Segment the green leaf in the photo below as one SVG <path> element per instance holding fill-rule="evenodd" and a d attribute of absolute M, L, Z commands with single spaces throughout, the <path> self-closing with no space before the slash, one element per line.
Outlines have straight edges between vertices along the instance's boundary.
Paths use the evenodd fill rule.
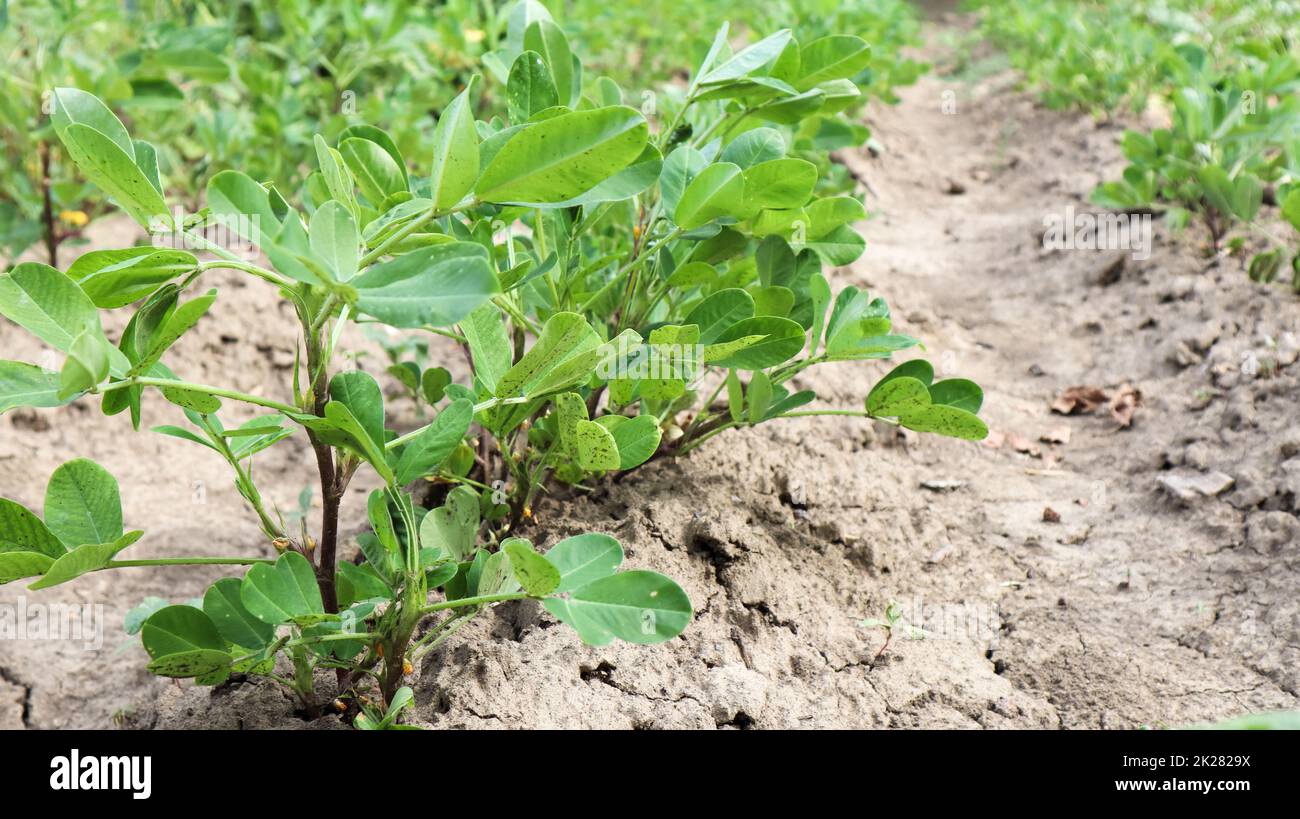
<path fill-rule="evenodd" d="M 390 190 L 386 195 L 408 189 L 407 180 L 408 176 L 404 157 L 390 135 L 382 129 L 366 124 L 355 124 L 347 127 L 339 135 L 340 152 L 345 153 L 346 143 L 351 139 L 358 139 L 370 142 L 382 149 L 392 161 L 394 167 L 398 169 L 402 178 L 401 186 L 394 191 Z M 345 159 L 354 175 L 358 175 L 345 154 Z M 359 154 L 363 149 L 355 148 Z"/>
<path fill-rule="evenodd" d="M 66 353 L 71 349 L 74 339 L 87 331 L 103 335 L 99 315 L 94 304 L 77 283 L 65 274 L 47 265 L 36 263 L 21 263 L 8 272 L 0 273 L 0 314 L 27 330 L 52 347 Z"/>
<path fill-rule="evenodd" d="M 385 412 L 382 392 L 376 380 L 366 372 L 358 370 L 338 372 L 330 381 L 329 390 L 331 399 L 346 406 L 375 447 L 381 448 L 385 442 Z"/>
<path fill-rule="evenodd" d="M 449 492 L 443 506 L 429 512 L 421 523 L 419 535 L 422 547 L 439 549 L 454 561 L 463 561 L 475 548 L 480 520 L 480 504 L 477 492 L 465 486 L 458 486 Z"/>
<path fill-rule="evenodd" d="M 600 203 L 620 201 L 630 198 L 649 189 L 659 178 L 663 165 L 662 154 L 652 145 L 648 144 L 637 158 L 629 165 L 598 184 L 589 190 L 570 199 L 549 205 L 554 208 L 569 207 L 589 207 Z"/>
<path fill-rule="evenodd" d="M 674 213 L 686 188 L 710 163 L 696 148 L 683 144 L 671 152 L 664 160 L 660 180 L 661 199 L 665 213 Z"/>
<path fill-rule="evenodd" d="M 216 397 L 200 391 L 173 387 L 162 387 L 160 391 L 166 400 L 183 408 L 203 414 L 212 414 L 218 412 L 222 407 L 222 402 Z"/>
<path fill-rule="evenodd" d="M 628 360 L 642 345 L 642 339 L 634 330 L 628 329 L 610 341 L 599 344 L 595 347 L 567 357 L 548 369 L 530 388 L 530 394 L 540 396 L 581 385 L 594 376 L 605 378 L 616 372 L 620 362 Z"/>
<path fill-rule="evenodd" d="M 279 233 L 281 225 L 271 206 L 269 194 L 264 187 L 242 172 L 227 170 L 218 173 L 209 180 L 206 190 L 208 206 L 224 227 L 245 239 L 264 247 Z"/>
<path fill-rule="evenodd" d="M 41 519 L 21 505 L 9 499 L 0 498 L 0 554 L 15 552 L 38 553 L 53 559 L 60 557 L 66 553 L 66 546 L 47 526 Z"/>
<path fill-rule="evenodd" d="M 831 300 L 831 288 L 826 278 L 818 271 L 810 276 L 808 287 L 813 320 L 810 335 L 808 350 L 810 356 L 815 355 L 821 339 L 826 316 L 826 310 Z"/>
<path fill-rule="evenodd" d="M 521 588 L 512 571 L 511 562 L 504 550 L 489 554 L 484 550 L 479 550 L 466 577 L 467 592 L 472 595 L 485 595 L 516 592 Z"/>
<path fill-rule="evenodd" d="M 107 568 L 109 563 L 116 555 L 136 542 L 142 537 L 143 531 L 136 530 L 123 535 L 113 542 L 80 545 L 54 561 L 39 580 L 29 585 L 27 589 L 38 590 L 61 584 L 87 573 Z"/>
<path fill-rule="evenodd" d="M 515 578 L 526 593 L 535 597 L 541 597 L 554 592 L 561 582 L 560 570 L 544 557 L 536 552 L 528 540 L 512 537 L 503 541 L 501 549 L 509 558 L 510 567 Z"/>
<path fill-rule="evenodd" d="M 577 453 L 576 428 L 579 421 L 589 420 L 588 412 L 585 400 L 579 394 L 570 392 L 557 395 L 552 399 L 555 409 L 559 453 L 576 459 Z"/>
<path fill-rule="evenodd" d="M 20 362 L 0 360 L 0 414 L 17 407 L 32 407 L 45 408 L 62 406 L 69 401 L 59 397 L 59 374 L 46 371 L 36 366 Z"/>
<path fill-rule="evenodd" d="M 195 270 L 199 262 L 192 253 L 176 250 L 162 250 L 150 247 L 136 247 L 119 250 L 90 251 L 75 259 L 66 274 L 77 283 L 96 307 L 106 309 L 118 308 L 139 300 L 154 292 L 158 287 L 180 275 Z"/>
<path fill-rule="evenodd" d="M 763 162 L 744 170 L 744 205 L 751 213 L 766 208 L 797 208 L 804 204 L 811 195 L 817 180 L 817 167 L 806 160 L 782 158 Z"/>
<path fill-rule="evenodd" d="M 906 414 L 928 408 L 932 403 L 928 388 L 922 381 L 910 376 L 898 376 L 879 382 L 869 393 L 865 403 L 867 411 L 873 416 L 886 417 L 900 417 Z"/>
<path fill-rule="evenodd" d="M 184 652 L 202 650 L 225 651 L 226 645 L 215 623 L 202 609 L 187 605 L 173 605 L 159 609 L 147 619 L 141 629 L 141 638 L 145 649 L 154 659 Z"/>
<path fill-rule="evenodd" d="M 147 670 L 158 676 L 177 678 L 207 678 L 213 675 L 224 675 L 231 665 L 232 657 L 226 650 L 203 649 L 202 650 L 184 651 L 159 657 L 147 664 Z M 179 608 L 193 608 L 186 605 Z"/>
<path fill-rule="evenodd" d="M 369 463 L 386 483 L 392 483 L 396 478 L 387 462 L 385 450 L 382 444 L 372 438 L 369 430 L 352 412 L 345 404 L 337 401 L 331 401 L 325 405 L 325 418 L 330 428 L 342 432 L 346 439 L 342 444 L 352 449 Z"/>
<path fill-rule="evenodd" d="M 98 385 L 108 377 L 110 370 L 110 355 L 115 350 L 99 330 L 85 330 L 74 339 L 60 374 L 60 386 L 58 397 L 64 400 L 70 399 Z"/>
<path fill-rule="evenodd" d="M 653 644 L 663 642 L 680 634 L 690 622 L 693 613 L 689 599 L 679 586 L 669 578 L 654 572 L 637 570 L 619 573 L 598 579 L 572 591 L 568 599 L 551 597 L 543 603 L 547 611 L 573 628 L 585 644 L 596 646 L 607 645 L 616 638 L 635 644 Z"/>
<path fill-rule="evenodd" d="M 846 266 L 860 257 L 865 249 L 865 239 L 846 223 L 813 240 L 808 241 L 805 246 L 818 254 L 826 264 L 837 267 Z"/>
<path fill-rule="evenodd" d="M 87 459 L 75 459 L 64 464 L 55 470 L 47 486 L 44 503 L 45 521 L 50 530 L 68 547 L 115 542 L 124 535 L 119 484 L 104 468 Z"/>
<path fill-rule="evenodd" d="M 211 620 L 222 637 L 231 643 L 247 649 L 256 649 L 268 645 L 275 637 L 275 626 L 254 617 L 245 607 L 242 601 L 242 582 L 239 578 L 228 577 L 219 580 L 208 588 L 203 599 L 203 611 Z"/>
<path fill-rule="evenodd" d="M 753 373 L 749 386 L 747 400 L 748 421 L 752 424 L 758 423 L 764 419 L 772 399 L 773 389 L 771 382 L 767 375 L 760 370 Z"/>
<path fill-rule="evenodd" d="M 494 394 L 501 378 L 510 370 L 512 363 L 512 349 L 500 309 L 490 303 L 485 303 L 470 313 L 458 326 L 468 342 L 473 360 L 475 377 L 487 393 Z"/>
<path fill-rule="evenodd" d="M 789 288 L 781 286 L 755 288 L 752 292 L 755 303 L 755 315 L 760 316 L 770 316 L 785 317 L 789 315 L 795 303 L 795 293 Z"/>
<path fill-rule="evenodd" d="M 730 369 L 725 383 L 728 397 L 728 408 L 729 414 L 733 421 L 740 422 L 744 416 L 744 402 L 743 389 L 736 370 Z"/>
<path fill-rule="evenodd" d="M 703 262 L 693 261 L 685 264 L 674 270 L 667 280 L 667 284 L 671 287 L 685 289 L 701 286 L 707 286 L 719 280 L 717 271 L 713 266 Z"/>
<path fill-rule="evenodd" d="M 329 146 L 318 133 L 313 139 L 321 174 L 331 198 L 345 205 L 354 215 L 359 211 L 354 192 L 354 181 L 349 170 L 340 153 Z"/>
<path fill-rule="evenodd" d="M 860 201 L 848 196 L 836 196 L 818 199 L 807 205 L 805 209 L 809 222 L 807 238 L 811 240 L 820 239 L 843 225 L 850 225 L 866 218 L 866 209 Z"/>
<path fill-rule="evenodd" d="M 904 377 L 910 377 L 920 381 L 928 387 L 932 384 L 934 374 L 932 365 L 924 359 L 914 359 L 900 364 L 883 377 L 877 384 L 877 386 L 895 378 Z"/>
<path fill-rule="evenodd" d="M 0 586 L 17 580 L 44 574 L 55 561 L 50 556 L 38 552 L 22 551 L 0 551 Z"/>
<path fill-rule="evenodd" d="M 362 194 L 378 209 L 389 196 L 407 190 L 407 178 L 405 170 L 387 148 L 367 138 L 349 137 L 340 140 L 338 150 Z M 389 146 L 396 151 L 390 140 Z"/>
<path fill-rule="evenodd" d="M 851 286 L 841 291 L 835 302 L 826 331 L 826 352 L 830 355 L 852 355 L 856 353 L 866 338 L 889 332 L 891 325 L 888 305 L 881 299 L 871 300 L 866 292 Z"/>
<path fill-rule="evenodd" d="M 745 77 L 776 59 L 785 48 L 792 36 L 790 29 L 783 29 L 742 50 L 724 63 L 704 74 L 699 80 L 699 86 L 717 85 Z"/>
<path fill-rule="evenodd" d="M 398 485 L 404 485 L 432 472 L 442 465 L 464 438 L 474 415 L 473 402 L 464 397 L 451 402 L 420 435 L 405 445 L 399 458 L 395 471 Z"/>
<path fill-rule="evenodd" d="M 837 34 L 824 37 L 807 44 L 800 49 L 800 77 L 793 85 L 801 91 L 805 91 L 819 84 L 838 79 L 851 78 L 867 68 L 871 60 L 871 50 L 869 45 L 859 37 Z"/>
<path fill-rule="evenodd" d="M 133 636 L 139 634 L 145 621 L 156 612 L 170 605 L 168 601 L 158 597 L 150 596 L 145 598 L 137 605 L 128 610 L 124 617 L 124 629 L 128 635 Z"/>
<path fill-rule="evenodd" d="M 1281 204 L 1280 209 L 1282 216 L 1298 231 L 1300 231 L 1300 187 L 1296 187 L 1291 190 Z"/>
<path fill-rule="evenodd" d="M 977 414 L 982 405 L 983 397 L 982 389 L 973 381 L 958 378 L 942 380 L 929 386 L 930 400 L 935 404 L 948 405 Z"/>
<path fill-rule="evenodd" d="M 149 665 L 150 671 L 161 676 L 178 677 L 199 677 L 211 674 L 229 666 L 231 659 L 225 643 L 212 620 L 201 609 L 187 605 L 173 605 L 158 610 L 146 620 L 140 631 L 142 643 L 153 661 Z"/>
<path fill-rule="evenodd" d="M 513 123 L 521 124 L 527 121 L 535 114 L 559 104 L 555 83 L 542 57 L 537 52 L 524 51 L 515 61 L 511 68 L 506 89 L 509 120 Z"/>
<path fill-rule="evenodd" d="M 215 301 L 216 291 L 212 290 L 204 295 L 190 300 L 178 306 L 168 315 L 164 324 L 151 336 L 148 349 L 137 359 L 130 369 L 129 375 L 138 375 L 147 374 L 161 358 L 164 353 L 183 335 L 195 326 Z"/>
<path fill-rule="evenodd" d="M 68 127 L 75 123 L 89 127 L 97 131 L 115 145 L 134 162 L 135 158 L 135 147 L 126 129 L 109 107 L 92 94 L 75 88 L 56 88 L 53 93 L 54 106 L 51 114 L 51 118 L 60 134 Z"/>
<path fill-rule="evenodd" d="M 586 420 L 579 420 L 575 425 L 574 440 L 578 453 L 578 462 L 586 470 L 612 470 L 620 468 L 620 455 L 615 440 L 609 431 L 601 424 Z"/>
<path fill-rule="evenodd" d="M 475 188 L 479 199 L 493 203 L 540 205 L 564 202 L 587 191 L 619 172 L 641 156 L 648 141 L 648 126 L 639 112 L 623 105 L 562 114 L 528 126 L 514 134 L 501 148 L 484 169 Z"/>
<path fill-rule="evenodd" d="M 624 552 L 619 542 L 609 535 L 600 533 L 587 533 L 563 539 L 546 553 L 546 559 L 561 572 L 559 585 L 552 591 L 556 594 L 568 593 L 615 573 L 624 559 Z"/>
<path fill-rule="evenodd" d="M 742 210 L 745 187 L 745 181 L 739 166 L 729 163 L 715 163 L 703 169 L 686 187 L 673 213 L 673 221 L 684 230 L 691 230 L 724 216 L 738 216 Z"/>
<path fill-rule="evenodd" d="M 68 154 L 90 181 L 110 196 L 141 225 L 151 229 L 171 229 L 173 222 L 163 197 L 136 162 L 134 145 L 121 124 L 109 109 L 92 96 L 76 89 L 58 88 L 53 94 L 55 106 L 52 118 L 56 131 Z"/>
<path fill-rule="evenodd" d="M 359 246 L 360 240 L 356 222 L 350 210 L 343 204 L 334 200 L 330 200 L 317 209 L 312 216 L 309 229 L 310 244 L 313 251 L 328 267 L 338 281 L 347 281 L 357 274 L 360 253 Z"/>
<path fill-rule="evenodd" d="M 543 327 L 541 335 L 528 351 L 500 380 L 495 395 L 500 398 L 532 395 L 550 372 L 559 366 L 599 347 L 600 339 L 585 318 L 575 313 L 561 312 L 551 317 Z"/>
<path fill-rule="evenodd" d="M 969 440 L 981 440 L 987 437 L 988 429 L 985 423 L 972 413 L 956 407 L 936 404 L 924 410 L 909 413 L 900 417 L 900 423 L 907 428 L 920 432 L 930 432 L 952 437 Z"/>
<path fill-rule="evenodd" d="M 428 404 L 435 405 L 442 400 L 446 393 L 446 388 L 451 385 L 452 378 L 450 372 L 444 367 L 431 367 L 424 371 L 420 378 L 419 388 L 422 396 Z"/>
<path fill-rule="evenodd" d="M 749 336 L 761 335 L 765 338 L 713 363 L 718 366 L 746 370 L 766 369 L 789 360 L 803 349 L 805 342 L 805 331 L 798 323 L 788 319 L 772 316 L 758 316 L 735 323 L 716 340 L 720 343 L 725 343 Z"/>
<path fill-rule="evenodd" d="M 389 507 L 387 492 L 377 489 L 369 494 L 367 506 L 368 518 L 380 545 L 387 556 L 386 565 L 396 569 L 406 563 L 402 546 L 397 534 Z"/>
<path fill-rule="evenodd" d="M 784 157 L 786 153 L 786 143 L 780 132 L 773 128 L 763 127 L 748 131 L 740 135 L 724 148 L 720 156 L 720 161 L 736 164 L 744 170 L 757 165 Z"/>
<path fill-rule="evenodd" d="M 306 625 L 325 614 L 314 570 L 304 556 L 297 552 L 286 552 L 272 565 L 261 563 L 253 565 L 243 579 L 240 592 L 240 599 L 245 609 L 262 622 L 275 626 L 291 622 Z"/>
<path fill-rule="evenodd" d="M 658 423 L 653 415 L 642 415 L 632 418 L 626 418 L 622 416 L 605 416 L 611 419 L 623 419 L 610 429 L 619 457 L 618 468 L 624 470 L 641 465 L 652 457 L 659 447 L 662 433 Z"/>
<path fill-rule="evenodd" d="M 526 50 L 540 55 L 553 79 L 553 85 L 557 92 L 559 104 L 571 106 L 576 102 L 575 85 L 574 60 L 568 41 L 562 29 L 549 19 L 539 19 L 528 26 L 525 32 L 523 45 Z"/>
<path fill-rule="evenodd" d="M 462 320 L 500 289 L 486 250 L 480 245 L 469 242 L 450 242 L 426 247 L 369 268 L 351 282 L 358 292 L 357 310 L 394 327 L 412 329 L 428 326 L 448 326 Z"/>
<path fill-rule="evenodd" d="M 444 110 L 436 125 L 433 136 L 434 146 L 430 178 L 430 196 L 439 210 L 445 210 L 455 206 L 474 186 L 479 177 L 480 156 L 478 138 L 470 103 L 475 84 L 473 80 Z"/>
<path fill-rule="evenodd" d="M 753 317 L 755 308 L 752 296 L 745 291 L 734 288 L 727 288 L 716 292 L 703 300 L 689 313 L 683 323 L 697 325 L 700 329 L 700 343 L 706 345 L 713 344 L 731 327 L 743 320 Z"/>

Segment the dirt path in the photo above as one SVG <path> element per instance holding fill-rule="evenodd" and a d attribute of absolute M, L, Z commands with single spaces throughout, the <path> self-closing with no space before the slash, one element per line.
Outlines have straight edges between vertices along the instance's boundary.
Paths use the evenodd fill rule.
<path fill-rule="evenodd" d="M 436 727 L 1119 727 L 1178 724 L 1295 705 L 1300 687 L 1297 554 L 1300 434 L 1290 430 L 1297 394 L 1295 297 L 1249 283 L 1234 260 L 1211 267 L 1196 254 L 1195 236 L 1157 237 L 1150 259 L 1140 262 L 1119 251 L 1043 251 L 1043 216 L 1083 205 L 1093 184 L 1116 171 L 1118 131 L 1038 108 L 1001 78 L 973 87 L 933 75 L 904 91 L 902 104 L 869 116 L 883 155 L 845 159 L 873 190 L 866 256 L 832 284 L 858 283 L 890 300 L 899 329 L 924 338 L 938 370 L 980 381 L 996 446 L 922 437 L 845 418 L 797 419 L 722 437 L 682 462 L 657 464 L 572 504 L 544 503 L 533 538 L 544 546 L 577 531 L 606 530 L 621 538 L 633 564 L 680 578 L 698 608 L 695 623 L 669 647 L 588 649 L 532 604 L 497 609 L 426 660 L 415 683 L 418 721 Z M 139 648 L 113 653 L 124 609 L 148 593 L 183 601 L 208 581 L 157 571 L 87 577 L 38 598 L 106 603 L 107 648 L 90 653 L 64 640 L 0 646 L 0 725 L 107 725 L 123 713 L 130 724 L 161 727 L 302 726 L 274 686 L 243 684 L 214 690 L 158 683 L 142 672 Z M 216 464 L 178 442 L 142 434 L 137 445 L 168 468 L 132 466 L 122 422 L 70 407 L 50 415 L 10 414 L 0 420 L 0 494 L 36 504 L 48 472 L 70 456 L 93 456 L 120 475 L 131 525 L 149 529 L 154 550 L 257 553 L 257 536 Z M 185 350 L 208 361 L 201 376 L 252 390 L 280 375 L 292 336 L 256 316 L 237 320 L 207 319 Z M 1053 416 L 1048 405 L 1067 386 L 1094 385 L 1113 392 L 1127 382 L 1143 394 L 1132 427 L 1121 431 L 1104 407 L 1094 416 Z M 856 406 L 884 366 L 843 363 L 804 378 L 830 406 Z M 311 475 L 302 453 L 286 449 L 258 467 L 287 487 L 278 501 L 287 507 Z M 1234 479 L 1222 493 L 1181 503 L 1156 480 L 1216 472 Z M 896 638 L 877 660 L 883 633 L 860 626 L 893 600 L 926 639 Z M 0 332 L 7 358 L 32 354 L 7 325 Z M 362 504 L 348 500 L 349 532 L 363 526 Z M 14 604 L 25 592 L 0 588 L 0 604 Z"/>

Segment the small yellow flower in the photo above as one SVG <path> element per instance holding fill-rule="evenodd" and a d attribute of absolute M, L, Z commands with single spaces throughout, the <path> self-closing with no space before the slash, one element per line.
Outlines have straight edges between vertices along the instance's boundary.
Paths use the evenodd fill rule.
<path fill-rule="evenodd" d="M 484 39 L 485 35 L 484 31 L 476 29 L 466 29 L 464 32 L 464 37 L 467 43 L 479 43 Z"/>
<path fill-rule="evenodd" d="M 412 664 L 409 660 L 405 659 L 403 661 L 403 675 L 409 675 L 415 671 Z"/>
<path fill-rule="evenodd" d="M 64 222 L 77 228 L 84 227 L 89 221 L 87 214 L 79 210 L 64 210 L 60 212 L 60 219 Z"/>
<path fill-rule="evenodd" d="M 286 538 L 277 538 L 272 542 L 277 551 L 285 551 L 290 545 L 290 541 Z"/>

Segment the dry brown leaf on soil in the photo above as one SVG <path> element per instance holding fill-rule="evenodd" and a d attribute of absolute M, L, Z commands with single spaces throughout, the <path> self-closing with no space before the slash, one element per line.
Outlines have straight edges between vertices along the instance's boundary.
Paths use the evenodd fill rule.
<path fill-rule="evenodd" d="M 1064 415 L 1081 414 L 1091 413 L 1108 400 L 1108 394 L 1101 388 L 1092 386 L 1080 385 L 1067 388 L 1053 400 L 1050 407 L 1052 412 Z"/>
<path fill-rule="evenodd" d="M 1068 444 L 1071 437 L 1071 430 L 1069 426 L 1064 426 L 1055 427 L 1045 432 L 1040 436 L 1039 440 L 1043 442 L 1055 444 Z"/>
<path fill-rule="evenodd" d="M 1112 416 L 1117 422 L 1121 428 L 1127 428 L 1132 425 L 1133 419 L 1137 409 L 1142 405 L 1142 397 L 1141 392 L 1130 384 L 1126 383 L 1120 387 L 1111 400 L 1109 408 Z"/>
<path fill-rule="evenodd" d="M 1013 433 L 1006 433 L 1006 442 L 1016 451 L 1021 453 L 1028 454 L 1033 457 L 1041 457 L 1041 449 L 1033 442 L 1029 438 Z"/>
<path fill-rule="evenodd" d="M 1049 523 L 1059 523 L 1061 519 L 1059 513 L 1050 507 L 1044 507 L 1042 515 L 1042 521 Z"/>
<path fill-rule="evenodd" d="M 1121 429 L 1131 426 L 1135 412 L 1141 406 L 1142 400 L 1141 392 L 1130 384 L 1126 383 L 1119 388 L 1110 404 L 1110 411 L 1113 418 L 1118 422 Z"/>

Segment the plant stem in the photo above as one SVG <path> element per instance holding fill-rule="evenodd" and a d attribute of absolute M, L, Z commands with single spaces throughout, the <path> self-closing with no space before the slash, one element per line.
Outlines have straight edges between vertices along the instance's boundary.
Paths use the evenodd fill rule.
<path fill-rule="evenodd" d="M 511 398 L 492 398 L 475 405 L 473 409 L 474 415 L 499 405 L 510 405 L 526 403 L 532 400 L 529 396 Z M 425 432 L 434 422 L 431 422 L 388 442 L 384 447 L 390 450 L 407 443 Z"/>
<path fill-rule="evenodd" d="M 336 464 L 332 447 L 320 440 L 313 430 L 308 430 L 308 437 L 316 457 L 322 496 L 321 534 L 317 579 L 326 613 L 338 613 L 336 570 L 338 519 L 342 496 L 346 486 L 346 480 Z M 300 312 L 300 320 L 308 333 L 305 338 L 311 393 L 315 415 L 323 415 L 328 398 L 327 364 L 318 331 L 313 334 L 309 329 L 317 322 L 308 320 L 306 313 Z"/>
<path fill-rule="evenodd" d="M 279 287 L 286 288 L 292 286 L 292 281 L 272 271 L 253 264 L 233 259 L 223 258 L 216 260 L 207 261 L 199 263 L 199 270 L 204 271 L 214 269 L 232 269 L 248 273 Z M 186 234 L 197 240 L 201 238 L 191 234 Z M 208 243 L 209 247 L 204 249 L 210 249 L 217 246 Z"/>
<path fill-rule="evenodd" d="M 841 410 L 828 409 L 824 410 L 814 410 L 794 411 L 783 413 L 779 416 L 783 418 L 798 417 L 831 416 L 850 416 L 857 417 L 876 418 L 871 413 L 865 410 Z"/>
<path fill-rule="evenodd" d="M 48 262 L 51 267 L 58 267 L 58 260 L 57 255 L 59 240 L 56 231 L 56 223 L 53 208 L 50 171 L 50 149 L 48 143 L 43 140 L 38 143 L 41 163 L 41 185 L 43 197 L 42 210 L 42 218 L 44 225 L 44 237 L 48 258 Z"/>
<path fill-rule="evenodd" d="M 283 403 L 230 389 L 195 383 L 161 378 L 141 376 L 135 376 L 107 384 L 89 392 L 103 393 L 132 386 L 138 386 L 176 389 L 202 393 L 216 397 L 226 398 L 268 408 L 292 415 L 300 414 L 299 409 Z"/>
<path fill-rule="evenodd" d="M 442 610 L 458 608 L 468 606 L 484 605 L 499 602 L 524 599 L 531 597 L 527 593 L 517 592 L 488 595 L 450 600 L 426 606 L 420 609 L 420 614 L 426 614 Z"/>

